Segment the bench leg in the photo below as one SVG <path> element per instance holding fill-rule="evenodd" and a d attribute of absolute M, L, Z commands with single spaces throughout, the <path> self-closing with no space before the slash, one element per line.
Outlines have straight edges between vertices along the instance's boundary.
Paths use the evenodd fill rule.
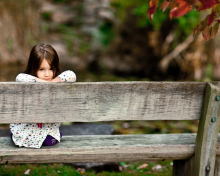
<path fill-rule="evenodd" d="M 215 171 L 214 176 L 220 176 L 220 156 L 216 156 L 215 169 Z"/>
<path fill-rule="evenodd" d="M 174 160 L 173 163 L 173 176 L 195 176 L 194 171 L 194 156 L 189 159 L 187 160 Z"/>
<path fill-rule="evenodd" d="M 195 176 L 214 176 L 215 166 L 216 152 L 220 122 L 220 87 L 209 83 L 207 83 L 205 95 L 203 105 L 202 112 L 200 120 L 196 139 L 195 154 Z"/>

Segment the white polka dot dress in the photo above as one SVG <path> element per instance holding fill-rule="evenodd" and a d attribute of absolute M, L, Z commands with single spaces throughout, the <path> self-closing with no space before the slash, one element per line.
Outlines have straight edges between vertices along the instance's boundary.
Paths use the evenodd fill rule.
<path fill-rule="evenodd" d="M 31 124 L 15 123 L 14 124 L 10 124 L 10 128 L 13 135 L 12 138 L 13 142 L 14 140 L 15 145 L 17 145 L 20 147 L 24 146 L 25 147 L 40 148 L 42 145 L 48 134 L 54 138 L 58 141 L 60 142 L 60 130 L 59 132 L 60 123 L 44 123 L 40 129 L 36 123 Z"/>
<path fill-rule="evenodd" d="M 39 148 L 41 147 L 43 143 L 47 136 L 48 135 L 52 136 L 54 138 L 58 141 L 60 142 L 60 130 L 59 132 L 60 123 L 44 123 L 42 124 L 42 128 L 38 127 L 38 124 L 36 123 L 24 124 L 26 123 L 13 123 L 15 124 L 10 124 L 10 129 L 13 135 L 12 134 L 12 139 L 16 145 L 20 147 L 25 146 L 23 147 Z M 76 76 L 74 72 L 69 70 L 57 75 L 61 78 L 62 82 L 75 82 L 76 80 Z M 36 77 L 27 74 L 21 73 L 16 77 L 16 82 L 36 82 Z"/>

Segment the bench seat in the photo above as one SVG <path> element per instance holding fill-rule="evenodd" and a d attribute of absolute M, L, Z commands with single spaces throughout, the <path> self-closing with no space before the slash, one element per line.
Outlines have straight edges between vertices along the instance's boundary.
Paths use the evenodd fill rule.
<path fill-rule="evenodd" d="M 177 160 L 188 159 L 194 155 L 195 149 L 196 134 L 190 134 L 152 134 L 130 135 L 85 135 L 63 136 L 61 143 L 54 146 L 44 146 L 40 149 L 24 148 L 15 146 L 9 137 L 1 137 L 0 140 L 0 164 L 11 163 L 52 163 L 95 162 L 113 162 L 128 161 L 159 160 Z M 220 155 L 220 136 L 219 134 L 217 155 Z"/>

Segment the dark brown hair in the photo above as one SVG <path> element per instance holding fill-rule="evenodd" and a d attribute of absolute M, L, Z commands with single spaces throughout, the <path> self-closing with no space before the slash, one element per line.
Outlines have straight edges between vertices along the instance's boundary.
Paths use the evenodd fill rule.
<path fill-rule="evenodd" d="M 59 64 L 59 58 L 55 50 L 51 45 L 47 44 L 38 44 L 34 46 L 31 51 L 30 54 L 27 67 L 26 68 L 25 73 L 33 76 L 37 76 L 37 71 L 38 71 L 41 64 L 44 59 L 46 59 L 54 73 L 53 78 L 55 78 L 60 73 Z"/>

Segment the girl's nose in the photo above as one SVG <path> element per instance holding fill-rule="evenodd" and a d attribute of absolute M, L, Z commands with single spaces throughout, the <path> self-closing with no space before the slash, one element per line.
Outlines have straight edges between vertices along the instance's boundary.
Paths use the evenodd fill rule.
<path fill-rule="evenodd" d="M 49 76 L 49 71 L 47 69 L 45 72 L 45 76 Z"/>

